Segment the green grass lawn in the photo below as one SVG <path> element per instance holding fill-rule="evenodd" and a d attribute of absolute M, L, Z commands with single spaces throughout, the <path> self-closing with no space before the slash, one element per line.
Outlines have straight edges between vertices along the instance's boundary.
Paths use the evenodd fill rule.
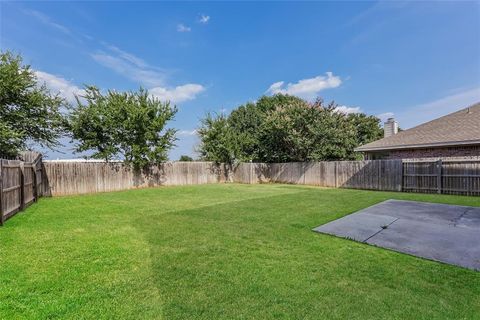
<path fill-rule="evenodd" d="M 480 206 L 480 198 L 330 189 L 283 185 L 241 185 L 229 184 L 148 189 L 80 196 L 46 198 L 9 220 L 0 230 L 0 319 L 248 319 L 438 319 L 480 319 L 480 273 L 313 232 L 312 228 L 384 200 L 392 198 Z"/>

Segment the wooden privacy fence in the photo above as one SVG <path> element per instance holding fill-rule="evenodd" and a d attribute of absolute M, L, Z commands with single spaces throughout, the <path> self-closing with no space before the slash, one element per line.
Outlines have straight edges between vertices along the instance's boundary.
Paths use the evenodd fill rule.
<path fill-rule="evenodd" d="M 391 191 L 401 191 L 402 183 L 402 160 L 369 160 L 367 161 L 339 161 L 309 162 L 275 163 L 268 164 L 262 163 L 243 163 L 237 166 L 233 175 L 233 181 L 243 183 L 260 183 L 264 182 L 298 184 L 305 185 L 313 185 L 327 187 L 352 188 Z"/>
<path fill-rule="evenodd" d="M 263 183 L 285 183 L 328 187 L 391 191 L 399 191 L 475 195 L 480 195 L 480 160 L 409 161 L 395 160 L 368 160 L 365 161 L 296 162 L 292 163 L 241 163 L 232 167 L 210 162 L 173 162 L 151 167 L 147 172 L 135 172 L 121 163 L 48 161 L 43 163 L 44 172 L 42 192 L 47 195 L 64 195 L 112 191 L 143 187 L 233 182 L 250 184 Z"/>
<path fill-rule="evenodd" d="M 10 160 L 0 159 L 0 225 L 3 225 L 6 220 L 32 203 L 35 202 L 42 193 L 42 174 L 41 157 L 37 157 L 33 162 L 26 162 L 18 160 Z"/>
<path fill-rule="evenodd" d="M 435 161 L 405 161 L 403 164 L 403 181 L 402 190 L 409 192 L 439 193 L 446 194 L 469 195 L 480 195 L 480 159 L 474 159 L 452 160 L 444 159 Z"/>
<path fill-rule="evenodd" d="M 211 162 L 180 162 L 166 163 L 159 166 L 153 166 L 146 172 L 136 172 L 120 163 L 44 161 L 44 194 L 49 195 L 61 195 L 90 193 L 121 190 L 142 187 L 177 185 L 189 185 L 230 182 L 253 184 L 258 183 L 286 183 L 310 185 L 392 191 L 401 191 L 402 183 L 402 160 L 371 160 L 363 161 L 313 162 L 309 163 L 276 163 L 272 164 L 258 163 L 241 163 L 232 167 Z"/>
<path fill-rule="evenodd" d="M 136 171 L 120 162 L 107 163 L 103 162 L 83 162 L 61 161 L 43 161 L 44 173 L 43 187 L 45 195 L 67 195 L 114 191 L 136 188 L 177 185 L 192 185 L 212 183 L 220 183 L 230 181 L 228 176 L 229 172 L 224 165 L 220 165 L 210 162 L 170 162 L 155 166 L 151 166 L 148 170 Z"/>
<path fill-rule="evenodd" d="M 41 155 L 33 153 L 25 153 L 21 160 L 10 160 L 0 159 L 0 224 L 35 201 L 42 195 L 68 195 L 122 190 L 143 187 L 178 185 L 195 185 L 199 184 L 233 182 L 250 184 L 261 183 L 284 183 L 341 188 L 349 188 L 375 190 L 454 194 L 461 195 L 480 195 L 480 159 L 447 160 L 429 161 L 410 160 L 406 161 L 398 160 L 345 161 L 280 163 L 242 163 L 232 166 L 210 162 L 172 162 L 150 167 L 148 170 L 137 172 L 121 163 L 54 161 L 42 161 Z"/>
<path fill-rule="evenodd" d="M 274 163 L 270 164 L 248 163 L 239 164 L 233 177 L 235 182 L 250 183 L 268 182 L 313 185 L 328 187 L 391 191 L 397 191 L 467 195 L 480 195 L 480 159 L 467 159 L 413 160 L 381 160 L 359 161 L 342 161 L 299 163 Z"/>
<path fill-rule="evenodd" d="M 367 161 L 342 161 L 299 163 L 270 164 L 270 182 L 290 183 L 322 186 L 326 187 L 347 188 L 376 190 L 391 191 L 401 191 L 402 168 L 402 164 L 401 160 L 371 160 Z"/>
<path fill-rule="evenodd" d="M 143 187 L 178 185 L 190 185 L 231 182 L 252 184 L 259 183 L 285 183 L 329 187 L 392 191 L 398 191 L 474 195 L 480 195 L 480 159 L 456 160 L 421 161 L 385 160 L 279 163 L 242 163 L 232 166 L 207 162 L 174 162 L 150 167 L 147 171 L 136 172 L 121 163 L 52 161 L 42 162 L 41 156 L 27 153 L 22 160 L 0 160 L 0 224 L 36 200 L 42 195 L 63 195 L 115 191 Z"/>

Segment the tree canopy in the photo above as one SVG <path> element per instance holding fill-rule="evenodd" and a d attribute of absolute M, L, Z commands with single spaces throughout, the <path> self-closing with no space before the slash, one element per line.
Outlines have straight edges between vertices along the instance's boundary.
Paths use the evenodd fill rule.
<path fill-rule="evenodd" d="M 184 162 L 191 162 L 195 160 L 191 157 L 187 155 L 181 155 L 179 159 L 179 161 Z"/>
<path fill-rule="evenodd" d="M 177 108 L 168 102 L 164 103 L 149 95 L 148 91 L 141 88 L 137 91 L 131 92 L 120 92 L 109 90 L 104 94 L 97 88 L 93 86 L 87 86 L 85 90 L 84 102 L 78 100 L 78 105 L 73 111 L 69 118 L 69 125 L 73 139 L 77 140 L 76 151 L 80 152 L 93 150 L 92 158 L 101 159 L 108 161 L 115 159 L 123 159 L 126 164 L 132 164 L 137 170 L 149 164 L 157 164 L 168 159 L 168 151 L 174 146 L 176 130 L 172 128 L 167 128 L 168 122 L 172 120 L 177 112 Z"/>
<path fill-rule="evenodd" d="M 201 119 L 201 125 L 197 132 L 201 139 L 201 144 L 198 150 L 202 158 L 210 161 L 214 161 L 220 163 L 232 163 L 235 158 L 237 153 L 236 138 L 227 118 L 224 114 L 207 114 L 205 118 Z"/>
<path fill-rule="evenodd" d="M 16 156 L 19 151 L 26 149 L 29 142 L 33 142 L 45 147 L 52 148 L 59 145 L 58 139 L 64 131 L 65 119 L 60 110 L 65 101 L 59 96 L 51 93 L 44 84 L 39 83 L 35 73 L 29 65 L 24 65 L 21 57 L 10 52 L 0 53 L 0 155 L 9 157 Z"/>
<path fill-rule="evenodd" d="M 380 121 L 377 117 L 369 115 L 362 113 L 353 113 L 348 115 L 349 120 L 351 121 L 354 126 L 357 133 L 356 136 L 356 145 L 362 145 L 382 138 L 384 133 L 382 128 L 380 126 Z"/>
<path fill-rule="evenodd" d="M 312 104 L 297 97 L 285 95 L 263 96 L 255 103 L 248 103 L 233 110 L 229 116 L 208 114 L 202 121 L 198 131 L 201 141 L 199 148 L 200 153 L 205 160 L 230 163 L 245 161 L 268 162 L 313 161 L 328 160 L 346 160 L 355 159 L 360 156 L 353 151 L 356 146 L 381 138 L 382 132 L 379 119 L 373 116 L 368 116 L 364 114 L 345 114 L 336 110 L 337 105 L 333 102 L 326 104 L 319 99 Z"/>

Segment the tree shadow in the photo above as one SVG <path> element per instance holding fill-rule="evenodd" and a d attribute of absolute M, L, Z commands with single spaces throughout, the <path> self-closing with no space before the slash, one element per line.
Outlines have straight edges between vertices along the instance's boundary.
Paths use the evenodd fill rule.
<path fill-rule="evenodd" d="M 154 187 L 164 185 L 167 180 L 166 173 L 167 167 L 172 164 L 168 163 L 163 163 L 165 164 L 147 166 L 143 168 L 139 169 L 133 168 L 128 169 L 132 171 L 133 177 L 133 186 L 137 188 L 140 187 Z"/>

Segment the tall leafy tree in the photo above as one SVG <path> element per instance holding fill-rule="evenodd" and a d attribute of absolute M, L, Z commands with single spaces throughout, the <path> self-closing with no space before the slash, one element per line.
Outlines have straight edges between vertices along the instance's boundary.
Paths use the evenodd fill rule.
<path fill-rule="evenodd" d="M 86 86 L 85 95 L 82 100 L 78 99 L 78 106 L 71 114 L 69 124 L 73 139 L 77 140 L 76 151 L 81 152 L 89 150 L 93 150 L 92 158 L 108 160 L 121 159 L 127 164 L 132 164 L 137 170 L 150 164 L 157 164 L 168 159 L 168 151 L 174 146 L 176 130 L 167 127 L 168 122 L 172 120 L 177 112 L 177 108 L 168 102 L 164 103 L 149 95 L 148 91 L 143 89 L 133 92 L 120 92 L 109 90 L 104 94 L 98 88 L 91 86 Z"/>
<path fill-rule="evenodd" d="M 361 144 L 376 140 L 381 132 L 378 119 L 364 114 L 346 115 L 336 110 L 337 105 L 333 102 L 326 104 L 320 99 L 312 104 L 295 96 L 279 95 L 261 97 L 256 103 L 250 103 L 243 105 L 232 111 L 228 117 L 224 115 L 216 117 L 209 115 L 202 121 L 202 128 L 198 131 L 201 139 L 200 152 L 204 159 L 230 163 L 244 161 L 274 162 L 337 160 L 346 160 L 355 159 L 360 156 L 354 152 L 354 148 Z"/>
<path fill-rule="evenodd" d="M 299 104 L 306 103 L 304 100 L 298 97 L 289 95 L 281 94 L 276 94 L 272 96 L 263 96 L 259 98 L 255 105 L 262 111 L 265 112 L 273 111 L 273 110 L 285 107 L 294 104 L 298 105 Z"/>
<path fill-rule="evenodd" d="M 268 111 L 260 129 L 259 146 L 259 152 L 261 161 L 266 162 L 278 162 L 303 161 L 310 149 L 310 136 L 308 124 L 311 122 L 313 110 L 304 100 L 294 100 L 287 103 L 279 105 Z"/>
<path fill-rule="evenodd" d="M 198 151 L 203 159 L 220 163 L 224 163 L 232 165 L 237 159 L 236 155 L 237 151 L 236 140 L 236 136 L 228 121 L 228 117 L 224 114 L 213 114 L 209 113 L 201 121 L 200 127 L 197 132 L 201 139 Z"/>
<path fill-rule="evenodd" d="M 383 138 L 383 131 L 380 125 L 380 119 L 374 116 L 363 114 L 365 113 L 353 113 L 348 115 L 348 119 L 354 125 L 356 132 L 356 144 L 361 145 Z"/>
<path fill-rule="evenodd" d="M 64 131 L 65 120 L 60 110 L 65 101 L 59 96 L 50 92 L 44 84 L 39 83 L 35 73 L 29 65 L 24 65 L 21 56 L 9 52 L 2 52 L 0 58 L 0 156 L 16 156 L 20 150 L 27 149 L 30 142 L 39 144 L 44 147 L 53 148 L 59 145 L 58 139 Z"/>
<path fill-rule="evenodd" d="M 181 155 L 179 159 L 179 161 L 184 162 L 191 162 L 195 160 L 191 157 L 187 155 Z"/>
<path fill-rule="evenodd" d="M 266 161 L 264 156 L 270 154 L 274 151 L 270 150 L 265 154 L 265 146 L 266 142 L 264 132 L 266 129 L 267 119 L 280 110 L 287 108 L 294 105 L 306 105 L 306 102 L 297 97 L 293 96 L 277 94 L 272 96 L 263 96 L 255 103 L 248 103 L 239 107 L 231 112 L 228 118 L 228 122 L 233 133 L 231 135 L 235 141 L 235 158 L 239 161 Z"/>
<path fill-rule="evenodd" d="M 318 100 L 313 105 L 304 101 L 296 101 L 288 105 L 277 108 L 274 112 L 270 112 L 263 126 L 261 140 L 261 155 L 262 161 L 269 162 L 315 161 L 349 159 L 355 145 L 355 130 L 344 114 L 335 111 L 335 104 L 324 105 L 323 101 Z"/>
<path fill-rule="evenodd" d="M 228 123 L 232 132 L 229 137 L 234 140 L 231 142 L 235 144 L 235 148 L 232 152 L 238 161 L 257 161 L 259 158 L 259 146 L 260 130 L 265 117 L 266 113 L 253 103 L 247 103 L 249 104 L 243 105 L 232 111 L 228 118 Z"/>

